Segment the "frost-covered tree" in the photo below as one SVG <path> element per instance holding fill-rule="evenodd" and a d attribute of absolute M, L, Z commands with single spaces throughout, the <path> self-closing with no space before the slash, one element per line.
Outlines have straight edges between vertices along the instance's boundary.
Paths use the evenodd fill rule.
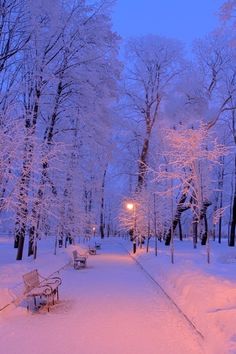
<path fill-rule="evenodd" d="M 192 63 L 178 82 L 173 88 L 173 93 L 167 106 L 166 113 L 176 126 L 179 124 L 186 127 L 197 127 L 202 118 L 207 125 L 207 129 L 212 130 L 218 136 L 220 141 L 225 144 L 230 145 L 234 145 L 234 133 L 230 136 L 229 131 L 234 132 L 235 90 L 235 59 L 234 36 L 233 31 L 227 28 L 223 31 L 222 29 L 209 34 L 205 38 L 195 41 L 194 46 L 194 52 L 195 56 Z M 218 208 L 217 203 L 221 197 L 225 206 L 229 203 L 230 196 L 225 191 L 221 191 L 219 187 L 213 200 L 214 208 Z M 235 169 L 231 154 L 224 160 L 227 166 L 227 174 L 232 176 L 232 181 L 235 180 Z M 235 219 L 233 215 L 234 206 L 233 197 L 230 215 L 231 222 L 232 227 L 230 233 L 235 236 L 234 225 Z M 222 177 L 217 184 L 222 184 Z M 228 137 L 226 142 L 224 137 L 226 134 Z M 228 178 L 227 186 L 231 183 Z M 184 193 L 179 199 L 184 198 Z M 235 196 L 235 186 L 233 193 Z M 232 240 L 236 237 L 232 236 Z"/>
<path fill-rule="evenodd" d="M 236 0 L 229 0 L 224 2 L 220 9 L 220 18 L 222 22 L 221 32 L 225 33 L 230 33 L 228 44 L 231 49 L 235 52 L 235 34 L 236 24 L 235 18 L 236 12 Z M 232 180 L 233 190 L 231 202 L 231 208 L 230 213 L 231 217 L 229 237 L 229 246 L 235 246 L 236 217 L 236 153 L 234 153 L 233 168 L 233 178 Z M 233 142 L 235 147 L 236 145 L 235 110 L 236 104 L 235 95 L 232 95 L 230 102 L 231 107 L 231 111 L 229 115 L 231 119 L 230 127 L 233 135 Z M 233 70 L 234 75 L 233 78 L 232 83 L 235 84 L 235 70 Z M 234 57 L 231 66 L 235 64 L 235 54 L 234 52 Z"/>
<path fill-rule="evenodd" d="M 29 233 L 29 255 L 36 251 L 35 240 L 50 228 L 52 233 L 62 221 L 61 214 L 71 230 L 78 229 L 78 223 L 74 222 L 76 213 L 83 200 L 84 185 L 83 180 L 91 180 L 89 193 L 92 192 L 94 210 L 100 210 L 101 194 L 98 190 L 102 184 L 104 169 L 103 163 L 104 146 L 109 147 L 111 134 L 111 121 L 115 118 L 110 108 L 117 96 L 117 82 L 121 68 L 117 55 L 118 36 L 112 31 L 110 17 L 110 1 L 87 2 L 82 0 L 77 0 L 69 4 L 59 0 L 49 2 L 42 0 L 33 1 L 29 0 L 21 1 L 2 1 L 2 26 L 8 26 L 8 21 L 12 24 L 11 37 L 7 43 L 7 35 L 0 37 L 0 42 L 3 54 L 0 81 L 2 77 L 0 104 L 2 109 L 1 116 L 1 126 L 4 126 L 2 142 L 6 141 L 0 157 L 0 180 L 1 210 L 8 204 L 6 197 L 11 195 L 16 216 L 15 229 L 15 245 L 18 249 L 17 259 L 22 259 L 25 236 Z M 11 146 L 12 139 L 9 139 L 16 130 L 20 133 L 13 150 Z M 73 199 L 75 187 L 81 200 L 76 203 Z M 85 167 L 88 160 L 91 167 L 88 175 Z M 66 213 L 63 214 L 59 204 L 66 206 Z M 13 160 L 16 149 L 18 153 L 17 163 Z M 83 217 L 79 218 L 81 226 Z M 93 218 L 98 218 L 98 213 Z M 14 65 L 10 65 L 14 60 Z"/>
<path fill-rule="evenodd" d="M 175 80 L 183 69 L 182 46 L 178 41 L 158 36 L 151 35 L 130 40 L 127 46 L 127 55 L 128 63 L 126 72 L 125 91 L 127 108 L 131 117 L 136 122 L 136 133 L 139 142 L 138 167 L 137 175 L 138 179 L 136 187 L 136 191 L 141 191 L 144 186 L 147 172 L 148 158 L 152 133 L 157 122 L 160 116 L 160 109 L 161 105 L 168 95 L 168 91 Z"/>
<path fill-rule="evenodd" d="M 170 244 L 172 233 L 179 223 L 182 212 L 190 208 L 193 213 L 193 231 L 194 243 L 196 246 L 197 238 L 197 227 L 201 220 L 204 220 L 205 228 L 205 237 L 207 237 L 208 230 L 206 213 L 207 209 L 210 204 L 211 195 L 214 187 L 210 176 L 210 172 L 215 164 L 219 163 L 219 158 L 227 154 L 227 149 L 216 141 L 207 128 L 207 124 L 201 124 L 198 129 L 183 129 L 179 130 L 173 129 L 169 129 L 165 130 L 165 137 L 166 147 L 162 152 L 163 162 L 155 173 L 156 181 L 161 182 L 167 179 L 170 182 L 166 191 L 170 194 L 170 198 L 173 198 L 177 191 L 182 191 L 181 197 L 175 207 L 174 217 L 170 227 L 166 235 L 166 245 Z"/>
<path fill-rule="evenodd" d="M 63 32 L 63 25 L 57 26 L 54 23 L 55 15 L 54 11 L 56 10 L 56 15 L 60 10 L 60 6 L 59 2 L 55 2 L 56 7 L 53 10 L 50 5 L 43 8 L 44 2 L 40 0 L 36 2 L 34 7 L 29 0 L 29 20 L 29 30 L 32 34 L 23 55 L 23 63 L 22 78 L 24 90 L 22 93 L 22 97 L 24 109 L 25 130 L 23 163 L 19 185 L 18 206 L 16 212 L 16 217 L 15 246 L 18 247 L 17 258 L 18 260 L 22 259 L 23 249 L 29 211 L 30 184 L 33 164 L 34 154 L 39 118 L 41 111 L 42 98 L 47 88 L 52 72 L 52 68 L 55 64 L 59 55 L 62 50 L 62 46 L 60 42 Z"/>

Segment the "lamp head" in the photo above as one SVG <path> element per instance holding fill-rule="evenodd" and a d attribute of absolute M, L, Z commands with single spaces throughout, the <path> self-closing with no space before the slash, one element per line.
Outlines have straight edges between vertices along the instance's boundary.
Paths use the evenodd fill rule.
<path fill-rule="evenodd" d="M 126 207 L 127 207 L 128 210 L 133 210 L 134 208 L 134 204 L 132 203 L 127 203 Z"/>

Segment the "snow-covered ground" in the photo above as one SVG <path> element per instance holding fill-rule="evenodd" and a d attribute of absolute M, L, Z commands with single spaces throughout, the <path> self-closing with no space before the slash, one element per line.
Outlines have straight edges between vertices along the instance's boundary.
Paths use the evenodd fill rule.
<path fill-rule="evenodd" d="M 162 243 L 158 243 L 158 253 L 156 258 L 153 249 L 147 254 L 144 248 L 136 253 L 136 258 L 142 265 L 158 282 L 201 332 L 204 336 L 208 353 L 236 353 L 236 249 L 227 247 L 226 242 L 220 245 L 216 242 L 210 243 L 210 265 L 207 261 L 207 253 L 206 246 L 198 245 L 197 249 L 193 249 L 191 240 L 186 240 L 182 242 L 175 241 L 174 248 L 174 264 L 171 263 L 171 259 L 170 248 L 166 248 Z"/>
<path fill-rule="evenodd" d="M 5 354 L 32 353 L 66 354 L 72 352 L 86 354 L 185 354 L 194 353 L 221 354 L 236 353 L 236 250 L 217 243 L 211 246 L 211 263 L 207 264 L 206 249 L 200 246 L 194 251 L 190 241 L 175 242 L 174 265 L 170 261 L 170 250 L 161 243 L 158 244 L 158 254 L 156 258 L 152 247 L 147 255 L 145 248 L 137 250 L 135 259 L 129 256 L 126 250 L 132 252 L 132 243 L 121 238 L 105 239 L 102 243 L 102 248 L 96 256 L 89 256 L 87 269 L 74 270 L 70 263 L 72 247 L 65 249 L 59 249 L 57 256 L 53 255 L 53 240 L 41 241 L 37 260 L 29 259 L 15 262 L 15 251 L 12 247 L 12 239 L 0 238 L 0 308 L 21 295 L 22 289 L 22 274 L 37 267 L 42 275 L 48 275 L 59 269 L 63 282 L 60 288 L 60 301 L 47 313 L 44 309 L 31 313 L 27 313 L 25 301 L 9 306 L 0 312 L 0 332 L 1 352 Z M 182 314 L 164 294 L 157 284 L 146 274 L 144 269 L 156 280 L 193 323 L 199 332 L 195 330 Z M 202 340 L 200 333 L 205 337 Z"/>

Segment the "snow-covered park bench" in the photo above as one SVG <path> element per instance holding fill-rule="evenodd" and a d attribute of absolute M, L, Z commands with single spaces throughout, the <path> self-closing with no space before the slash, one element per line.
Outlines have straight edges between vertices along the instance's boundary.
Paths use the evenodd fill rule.
<path fill-rule="evenodd" d="M 55 301 L 55 296 L 59 301 L 59 293 L 58 289 L 62 281 L 60 277 L 53 277 L 45 278 L 39 274 L 37 268 L 23 275 L 24 287 L 25 285 L 24 294 L 27 299 L 27 308 L 29 311 L 29 302 L 32 298 L 34 302 L 34 307 L 37 308 L 37 296 L 42 300 L 46 300 L 46 305 L 49 312 L 50 305 L 54 305 Z"/>
<path fill-rule="evenodd" d="M 95 246 L 94 247 L 89 245 L 89 250 L 88 251 L 90 255 L 96 255 L 96 250 L 97 250 Z"/>
<path fill-rule="evenodd" d="M 88 258 L 87 254 L 82 255 L 77 252 L 79 251 L 75 250 L 72 252 L 73 258 L 73 263 L 74 269 L 80 269 L 82 267 L 86 267 L 87 263 L 87 256 Z"/>
<path fill-rule="evenodd" d="M 101 243 L 97 242 L 95 242 L 95 248 L 97 249 L 101 249 Z"/>

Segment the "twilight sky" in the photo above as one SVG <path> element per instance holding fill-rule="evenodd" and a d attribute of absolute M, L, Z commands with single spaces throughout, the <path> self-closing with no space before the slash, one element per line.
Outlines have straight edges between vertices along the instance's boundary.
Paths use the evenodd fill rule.
<path fill-rule="evenodd" d="M 216 13 L 224 0 L 117 0 L 117 4 L 114 10 L 113 18 L 114 30 L 120 34 L 124 38 L 148 34 L 152 33 L 179 39 L 189 44 L 191 43 L 193 39 L 200 37 L 206 34 L 216 27 L 218 20 Z"/>

